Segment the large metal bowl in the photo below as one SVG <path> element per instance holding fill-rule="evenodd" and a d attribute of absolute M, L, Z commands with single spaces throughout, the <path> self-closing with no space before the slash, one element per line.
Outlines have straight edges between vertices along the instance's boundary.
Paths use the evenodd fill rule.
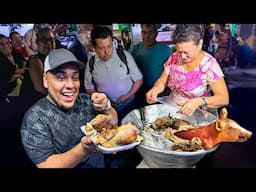
<path fill-rule="evenodd" d="M 218 145 L 213 148 L 209 150 L 200 150 L 193 152 L 185 152 L 175 151 L 168 149 L 161 149 L 154 146 L 148 144 L 147 138 L 144 138 L 144 140 L 141 144 L 137 146 L 137 148 L 147 166 L 151 168 L 192 168 L 196 166 L 196 165 L 205 155 L 214 151 L 218 148 Z M 152 105 L 149 105 L 144 108 L 144 113 L 146 125 L 148 125 L 156 120 L 154 119 L 161 117 L 170 115 L 177 118 L 189 121 L 192 125 L 196 123 L 200 125 L 201 124 L 205 125 L 214 123 L 218 118 L 214 115 L 210 113 L 205 115 L 199 110 L 195 111 L 194 116 L 190 117 L 177 113 L 178 108 L 170 105 L 160 104 L 156 104 Z M 139 128 L 144 128 L 145 124 L 143 125 L 141 118 L 141 110 L 135 109 L 126 115 L 122 120 L 122 124 L 130 122 L 134 124 Z"/>
<path fill-rule="evenodd" d="M 209 150 L 204 150 L 193 152 L 183 152 L 168 150 L 163 150 L 157 149 L 141 144 L 137 146 L 138 150 L 148 167 L 153 168 L 195 168 L 197 163 L 207 154 L 210 153 L 218 148 L 218 145 L 213 148 Z"/>

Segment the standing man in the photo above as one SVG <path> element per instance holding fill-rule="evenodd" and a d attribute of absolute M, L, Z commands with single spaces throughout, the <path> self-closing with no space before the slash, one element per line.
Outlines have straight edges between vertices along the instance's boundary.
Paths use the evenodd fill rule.
<path fill-rule="evenodd" d="M 68 50 L 62 48 L 51 51 L 45 60 L 43 79 L 44 86 L 48 91 L 48 95 L 37 102 L 28 110 L 24 116 L 21 128 L 22 143 L 29 157 L 38 168 L 71 168 L 75 167 L 88 168 L 100 168 L 105 166 L 103 156 L 98 150 L 92 142 L 89 137 L 83 135 L 80 127 L 93 119 L 97 113 L 104 113 L 112 116 L 117 122 L 117 112 L 111 107 L 110 103 L 104 93 L 95 93 L 90 96 L 84 93 L 79 93 L 80 82 L 79 79 L 79 69 L 83 68 L 83 63 L 77 60 L 75 56 Z"/>
<path fill-rule="evenodd" d="M 86 66 L 85 73 L 85 87 L 87 93 L 91 94 L 97 91 L 100 92 L 105 93 L 118 113 L 118 118 L 119 124 L 125 115 L 135 108 L 135 95 L 143 83 L 143 77 L 132 56 L 129 52 L 123 49 L 115 49 L 113 46 L 113 33 L 108 27 L 102 26 L 96 26 L 91 32 L 91 42 L 97 55 L 91 57 Z M 112 168 L 134 168 L 141 161 L 141 157 L 136 148 L 120 152 L 115 155 L 109 154 L 105 156 L 106 162 L 106 166 Z"/>
<path fill-rule="evenodd" d="M 168 59 L 172 52 L 169 46 L 165 43 L 157 42 L 156 39 L 158 33 L 157 29 L 157 25 L 153 24 L 141 24 L 142 31 L 141 29 L 142 42 L 139 43 L 133 46 L 130 52 L 134 58 L 139 68 L 143 75 L 143 84 L 139 91 L 138 91 L 136 95 L 136 99 L 137 107 L 141 107 L 147 105 L 145 97 L 146 92 L 150 89 L 161 74 L 163 70 L 163 66 L 164 62 Z"/>
<path fill-rule="evenodd" d="M 119 57 L 121 57 L 113 46 L 113 34 L 111 30 L 107 27 L 103 26 L 96 26 L 91 32 L 91 42 L 94 48 L 96 53 L 95 57 L 92 57 L 93 61 L 88 61 L 90 62 L 86 65 L 85 74 L 85 88 L 87 93 L 91 94 L 97 91 L 105 93 L 111 101 L 114 107 L 117 111 L 119 117 L 119 121 L 129 112 L 135 107 L 135 95 L 141 86 L 143 82 L 142 75 L 135 62 L 131 54 L 127 51 L 122 49 L 123 56 L 125 57 L 127 64 Z"/>

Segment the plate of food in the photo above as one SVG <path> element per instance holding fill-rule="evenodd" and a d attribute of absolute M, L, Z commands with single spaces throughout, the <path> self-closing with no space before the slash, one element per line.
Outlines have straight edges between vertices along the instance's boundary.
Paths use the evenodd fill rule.
<path fill-rule="evenodd" d="M 139 145 L 143 139 L 139 134 L 140 132 L 138 128 L 130 122 L 122 125 L 118 127 L 111 117 L 103 114 L 99 114 L 93 119 L 85 125 L 81 126 L 81 129 L 84 134 L 89 136 L 96 145 L 97 145 L 101 152 L 105 154 L 117 152 L 126 150 L 131 149 L 137 145 Z"/>

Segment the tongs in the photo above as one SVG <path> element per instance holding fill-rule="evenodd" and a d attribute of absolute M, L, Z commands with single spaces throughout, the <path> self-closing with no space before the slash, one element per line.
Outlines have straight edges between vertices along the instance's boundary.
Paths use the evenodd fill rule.
<path fill-rule="evenodd" d="M 145 107 L 140 107 L 142 108 L 139 108 L 141 122 L 142 124 L 142 128 L 145 128 L 147 124 L 145 116 L 145 109 L 146 111 Z"/>

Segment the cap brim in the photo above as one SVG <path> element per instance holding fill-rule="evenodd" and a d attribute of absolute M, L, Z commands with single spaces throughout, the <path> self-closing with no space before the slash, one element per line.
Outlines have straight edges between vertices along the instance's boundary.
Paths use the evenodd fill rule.
<path fill-rule="evenodd" d="M 50 71 L 54 71 L 62 66 L 66 64 L 72 64 L 77 66 L 79 70 L 80 69 L 84 69 L 85 68 L 85 64 L 83 62 L 79 61 L 68 61 L 64 63 L 53 69 L 49 70 L 44 73 L 46 73 Z"/>
<path fill-rule="evenodd" d="M 61 65 L 65 64 L 70 63 L 76 64 L 79 69 L 84 69 L 85 68 L 85 64 L 83 62 L 79 61 L 69 61 L 64 63 Z"/>

